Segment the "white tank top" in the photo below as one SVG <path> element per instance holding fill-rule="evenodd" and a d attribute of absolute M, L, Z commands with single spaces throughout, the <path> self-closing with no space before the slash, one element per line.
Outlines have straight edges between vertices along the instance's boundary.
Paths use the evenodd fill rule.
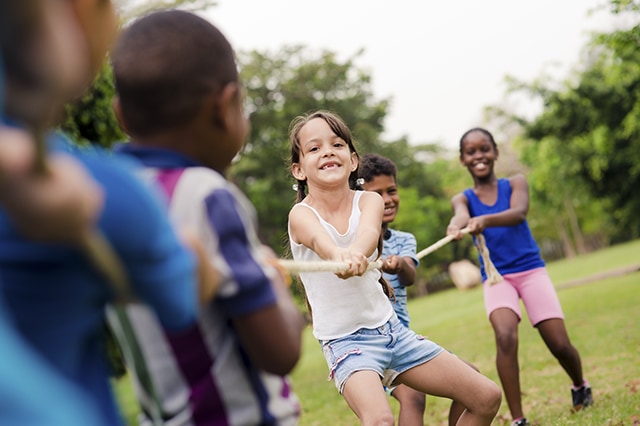
<path fill-rule="evenodd" d="M 312 310 L 313 334 L 318 340 L 331 340 L 351 334 L 361 328 L 375 328 L 381 326 L 391 318 L 394 312 L 390 301 L 384 293 L 379 280 L 381 271 L 373 269 L 361 276 L 357 276 L 346 279 L 342 279 L 329 272 L 300 273 L 300 277 L 305 289 Z M 348 230 L 341 235 L 334 226 L 324 220 L 314 208 L 303 202 L 293 207 L 303 206 L 312 210 L 318 218 L 320 223 L 338 247 L 348 247 L 355 239 L 361 215 L 359 200 L 364 191 L 356 191 L 353 201 Z M 310 261 L 322 260 L 316 253 L 304 245 L 297 243 L 289 237 L 293 260 Z M 369 261 L 373 261 L 378 257 L 377 250 L 369 257 Z"/>

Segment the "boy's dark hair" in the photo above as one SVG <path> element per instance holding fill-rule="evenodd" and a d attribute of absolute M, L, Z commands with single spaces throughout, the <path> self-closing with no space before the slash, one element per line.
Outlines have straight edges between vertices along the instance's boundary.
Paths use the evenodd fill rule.
<path fill-rule="evenodd" d="M 218 93 L 229 83 L 238 81 L 238 71 L 233 50 L 227 39 L 214 25 L 194 14 L 185 11 L 171 10 L 152 13 L 139 19 L 124 30 L 117 42 L 112 54 L 112 60 L 116 89 L 120 99 L 121 111 L 129 133 L 133 136 L 148 136 L 185 125 L 197 114 L 204 98 L 213 93 Z"/>
<path fill-rule="evenodd" d="M 487 130 L 483 128 L 479 127 L 475 127 L 468 130 L 464 133 L 460 139 L 459 145 L 459 149 L 461 156 L 463 149 L 464 141 L 468 135 L 472 133 L 477 132 L 484 134 L 489 140 L 495 149 L 497 149 L 497 145 L 492 134 Z"/>
<path fill-rule="evenodd" d="M 387 158 L 376 154 L 365 154 L 361 160 L 359 170 L 359 177 L 365 180 L 365 182 L 369 182 L 377 176 L 383 175 L 392 177 L 396 179 L 397 168 L 394 162 Z"/>

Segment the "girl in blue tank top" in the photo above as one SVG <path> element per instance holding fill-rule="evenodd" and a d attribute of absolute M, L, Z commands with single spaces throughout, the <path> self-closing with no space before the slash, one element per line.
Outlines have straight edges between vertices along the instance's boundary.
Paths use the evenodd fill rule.
<path fill-rule="evenodd" d="M 548 275 L 537 244 L 532 235 L 526 219 L 529 206 L 528 184 L 525 177 L 520 174 L 507 179 L 495 177 L 494 166 L 500 152 L 491 133 L 481 128 L 472 128 L 463 134 L 460 143 L 460 161 L 468 170 L 474 181 L 474 186 L 452 197 L 453 216 L 447 229 L 447 234 L 459 240 L 463 235 L 460 231 L 466 227 L 473 236 L 483 233 L 493 263 L 504 279 L 495 285 L 488 284 L 485 270 L 482 264 L 484 298 L 487 315 L 493 328 L 497 344 L 497 357 L 496 364 L 509 409 L 513 418 L 512 426 L 530 425 L 524 416 L 522 408 L 517 354 L 518 342 L 518 325 L 522 317 L 518 300 L 522 299 L 532 325 L 536 327 L 550 351 L 557 359 L 572 381 L 572 404 L 575 412 L 593 403 L 590 384 L 583 377 L 581 361 L 578 351 L 572 346 L 565 327 L 563 313 L 554 287 Z"/>

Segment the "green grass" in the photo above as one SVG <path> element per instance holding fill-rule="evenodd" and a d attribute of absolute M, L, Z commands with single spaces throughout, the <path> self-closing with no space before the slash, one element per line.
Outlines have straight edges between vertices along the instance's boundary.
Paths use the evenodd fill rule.
<path fill-rule="evenodd" d="M 561 285 L 566 282 L 594 275 L 604 271 L 616 269 L 627 266 L 640 264 L 640 240 L 633 240 L 635 241 L 617 245 L 598 251 L 568 259 L 550 263 L 548 269 L 550 274 L 557 285 Z"/>
<path fill-rule="evenodd" d="M 570 412 L 570 381 L 525 317 L 520 327 L 520 364 L 524 411 L 533 425 L 581 425 L 616 426 L 640 424 L 640 272 L 604 279 L 576 287 L 559 288 L 558 292 L 566 318 L 566 326 L 573 344 L 580 351 L 584 371 L 593 388 L 595 405 L 587 410 L 576 414 Z M 492 331 L 484 312 L 481 288 L 464 291 L 452 289 L 409 301 L 413 329 L 435 341 L 478 367 L 482 373 L 499 383 L 494 363 L 495 348 Z M 294 388 L 302 403 L 301 426 L 329 425 L 336 426 L 358 424 L 357 419 L 337 392 L 332 382 L 327 381 L 327 367 L 318 344 L 308 328 L 304 333 L 303 355 L 292 375 Z M 616 246 L 574 259 L 555 262 L 548 265 L 549 273 L 559 287 L 565 282 L 640 262 L 640 240 L 632 243 Z M 449 401 L 428 396 L 424 424 L 445 426 Z M 131 424 L 137 410 L 127 378 L 116 383 L 117 394 Z M 504 400 L 494 425 L 508 425 L 510 417 Z M 396 400 L 389 399 L 395 413 L 398 408 Z"/>

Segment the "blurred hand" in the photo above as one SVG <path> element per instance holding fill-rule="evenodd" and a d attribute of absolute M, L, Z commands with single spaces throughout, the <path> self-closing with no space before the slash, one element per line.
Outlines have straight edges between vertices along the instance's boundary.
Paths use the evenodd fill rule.
<path fill-rule="evenodd" d="M 49 158 L 47 174 L 35 174 L 33 165 L 35 154 L 34 143 L 27 132 L 15 129 L 0 128 L 0 203 L 7 212 L 18 228 L 26 237 L 41 241 L 63 243 L 80 244 L 97 222 L 104 203 L 104 195 L 101 188 L 78 162 L 71 157 L 63 154 L 56 155 Z"/>

